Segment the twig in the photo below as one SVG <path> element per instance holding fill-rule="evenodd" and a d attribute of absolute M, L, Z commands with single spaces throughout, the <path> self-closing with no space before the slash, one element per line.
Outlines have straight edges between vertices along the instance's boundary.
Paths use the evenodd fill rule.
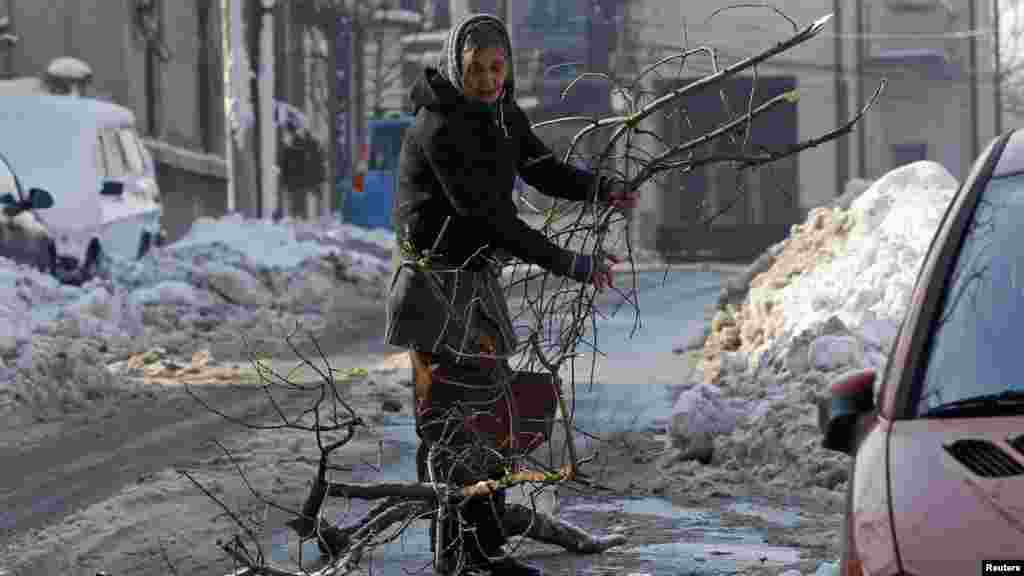
<path fill-rule="evenodd" d="M 191 474 L 184 470 L 179 470 L 179 474 L 183 475 L 189 480 L 201 491 L 218 505 L 234 523 L 240 527 L 252 541 L 256 548 L 259 560 L 262 562 L 262 554 L 257 536 L 245 523 L 218 498 L 208 491 L 203 485 L 193 478 Z"/>

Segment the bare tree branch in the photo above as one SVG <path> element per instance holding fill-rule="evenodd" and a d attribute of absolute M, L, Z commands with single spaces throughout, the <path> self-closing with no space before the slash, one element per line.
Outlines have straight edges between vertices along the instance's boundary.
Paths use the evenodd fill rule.
<path fill-rule="evenodd" d="M 529 332 L 516 350 L 499 353 L 445 343 L 454 357 L 498 362 L 503 368 L 491 384 L 512 399 L 512 375 L 521 371 L 549 374 L 558 387 L 557 402 L 564 438 L 555 435 L 550 420 L 543 434 L 549 449 L 548 461 L 518 450 L 520 422 L 513 405 L 505 408 L 510 413 L 509 446 L 499 447 L 481 439 L 473 448 L 499 463 L 502 476 L 465 485 L 450 480 L 449 471 L 457 465 L 470 466 L 471 458 L 442 441 L 432 442 L 426 460 L 427 482 L 350 482 L 331 477 L 332 472 L 342 469 L 336 458 L 367 423 L 342 388 L 354 379 L 339 381 L 315 338 L 310 338 L 317 358 L 309 359 L 293 341 L 298 327 L 284 339 L 318 381 L 297 383 L 291 374 L 279 374 L 261 362 L 254 361 L 275 420 L 271 424 L 242 421 L 205 404 L 186 384 L 186 391 L 211 412 L 266 434 L 283 430 L 305 432 L 315 440 L 318 455 L 312 483 L 299 511 L 273 504 L 251 485 L 235 459 L 230 459 L 255 500 L 293 516 L 284 524 L 303 542 L 315 540 L 324 557 L 315 575 L 342 574 L 354 568 L 376 548 L 396 538 L 416 520 L 442 512 L 459 515 L 468 502 L 517 485 L 538 490 L 559 486 L 582 490 L 607 489 L 588 478 L 583 469 L 595 456 L 581 453 L 575 435 L 604 440 L 576 425 L 576 362 L 590 355 L 592 385 L 598 358 L 606 355 L 598 343 L 598 320 L 604 317 L 595 288 L 510 260 L 504 263 L 506 292 L 519 295 L 515 320 Z M 709 207 L 701 198 L 693 198 L 701 217 L 708 222 L 732 211 L 747 194 L 740 175 L 849 134 L 882 92 L 884 80 L 866 106 L 846 123 L 806 141 L 771 149 L 754 143 L 754 120 L 797 101 L 796 92 L 760 96 L 758 65 L 815 38 L 830 20 L 827 15 L 802 29 L 778 9 L 770 8 L 794 25 L 794 35 L 761 52 L 722 68 L 716 51 L 709 47 L 688 48 L 660 58 L 627 83 L 612 74 L 582 73 L 564 88 L 563 98 L 585 80 L 604 82 L 623 99 L 628 113 L 601 117 L 574 115 L 539 123 L 536 128 L 581 124 L 569 140 L 563 161 L 580 162 L 602 177 L 614 177 L 633 191 L 669 172 L 684 174 L 717 164 L 736 173 L 735 194 L 720 206 Z M 530 208 L 544 218 L 539 228 L 556 244 L 600 258 L 606 252 L 624 251 L 631 266 L 635 265 L 629 230 L 633 218 L 616 208 L 599 202 L 596 182 L 587 203 L 555 202 L 549 209 Z M 596 553 L 626 541 L 620 534 L 601 538 L 528 505 L 508 505 L 502 521 L 506 533 L 562 546 L 575 553 Z M 222 507 L 248 538 L 237 536 L 222 547 L 241 567 L 240 574 L 283 576 L 300 573 L 266 565 L 253 531 L 190 475 L 189 479 Z M 472 313 L 446 299 L 441 275 L 449 271 L 438 268 L 431 252 L 411 254 L 400 264 L 424 270 L 427 283 L 445 307 L 448 329 L 468 338 Z M 641 84 L 677 63 L 680 75 L 692 56 L 710 56 L 714 72 L 659 95 Z M 698 134 L 685 104 L 690 97 L 711 88 L 719 91 L 725 118 L 710 129 Z M 324 515 L 327 501 L 379 500 L 352 524 L 338 526 Z M 744 72 L 752 75 L 753 84 L 732 110 L 725 88 L 727 81 Z M 629 306 L 635 315 L 633 330 L 638 329 L 640 307 L 637 277 L 633 269 L 631 288 L 617 289 L 622 306 Z M 453 430 L 465 430 L 466 414 L 453 410 L 444 415 Z M 679 130 L 672 138 L 652 126 L 656 118 Z M 340 10 L 341 3 L 322 1 L 324 9 Z M 587 154 L 579 153 L 584 143 L 594 143 Z M 394 79 L 380 70 L 379 78 Z"/>

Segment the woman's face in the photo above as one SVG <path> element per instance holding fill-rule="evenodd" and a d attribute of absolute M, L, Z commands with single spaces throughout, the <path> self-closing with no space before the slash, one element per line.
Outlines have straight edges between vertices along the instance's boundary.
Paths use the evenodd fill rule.
<path fill-rule="evenodd" d="M 506 76 L 506 56 L 503 48 L 493 47 L 489 48 L 471 50 L 463 52 L 463 79 L 464 91 L 467 97 L 492 104 L 501 96 Z"/>

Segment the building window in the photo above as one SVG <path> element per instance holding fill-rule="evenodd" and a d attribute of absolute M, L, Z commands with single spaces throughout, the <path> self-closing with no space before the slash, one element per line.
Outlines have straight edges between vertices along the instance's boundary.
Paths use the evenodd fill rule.
<path fill-rule="evenodd" d="M 583 33 L 586 20 L 586 15 L 581 7 L 580 2 L 563 0 L 530 0 L 530 6 L 526 20 L 527 26 L 537 31 L 564 33 Z"/>
<path fill-rule="evenodd" d="M 940 0 L 888 0 L 888 6 L 891 11 L 896 12 L 932 12 L 939 8 Z"/>
<path fill-rule="evenodd" d="M 449 0 L 433 0 L 430 4 L 432 7 L 431 21 L 434 28 L 448 28 L 452 26 Z"/>

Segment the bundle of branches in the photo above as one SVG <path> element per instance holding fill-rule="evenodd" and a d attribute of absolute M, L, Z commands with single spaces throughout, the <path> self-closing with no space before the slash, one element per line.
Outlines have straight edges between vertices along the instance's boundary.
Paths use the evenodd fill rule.
<path fill-rule="evenodd" d="M 585 163 L 593 172 L 627 182 L 627 189 L 638 190 L 648 182 L 668 172 L 687 174 L 710 165 L 725 164 L 738 172 L 754 170 L 849 134 L 876 100 L 884 87 L 884 79 L 868 103 L 843 125 L 810 140 L 774 148 L 752 144 L 751 133 L 754 120 L 796 103 L 800 97 L 796 89 L 775 95 L 754 107 L 757 66 L 816 37 L 832 18 L 830 14 L 801 29 L 792 21 L 795 34 L 765 51 L 721 68 L 717 49 L 704 45 L 666 57 L 643 69 L 625 86 L 609 75 L 590 73 L 579 76 L 565 89 L 563 96 L 588 76 L 605 81 L 625 104 L 626 114 L 600 118 L 582 116 L 564 117 L 536 124 L 536 128 L 568 123 L 584 124 L 572 138 L 564 160 Z M 597 360 L 603 354 L 597 344 L 599 310 L 595 305 L 598 294 L 592 286 L 578 283 L 518 262 L 507 273 L 506 291 L 520 298 L 516 324 L 530 327 L 525 347 L 518 356 L 518 369 L 570 373 L 563 381 L 572 388 L 570 396 L 574 398 L 576 365 L 584 350 L 590 353 L 589 379 L 592 384 Z M 625 251 L 632 278 L 631 287 L 616 289 L 623 302 L 633 307 L 635 332 L 639 318 L 638 285 L 628 215 L 599 203 L 556 202 L 550 209 L 540 210 L 528 204 L 543 219 L 542 230 L 558 244 L 595 255 Z M 641 88 L 644 78 L 676 66 L 681 76 L 689 59 L 699 56 L 710 58 L 713 72 L 665 93 L 655 95 Z M 689 123 L 688 98 L 717 89 L 725 107 L 724 119 L 714 129 L 685 137 Z M 752 71 L 754 80 L 746 107 L 740 113 L 731 113 L 724 86 L 731 78 Z M 715 211 L 702 210 L 702 199 L 694 199 L 698 214 L 695 226 L 706 226 L 732 208 L 747 192 L 739 182 L 733 196 Z M 564 453 L 555 456 L 574 470 L 580 464 L 571 437 L 573 414 L 562 403 L 567 440 Z M 681 125 L 682 141 L 671 141 L 647 126 L 665 126 L 667 120 Z M 578 151 L 587 140 L 598 143 L 597 152 L 586 155 Z"/>
<path fill-rule="evenodd" d="M 527 470 L 512 471 L 499 478 L 468 485 L 448 485 L 440 481 L 375 483 L 334 482 L 328 477 L 331 473 L 352 471 L 332 460 L 368 424 L 345 395 L 349 383 L 366 375 L 365 371 L 355 370 L 343 372 L 332 368 L 316 340 L 310 335 L 318 359 L 305 356 L 294 342 L 298 329 L 284 338 L 304 367 L 317 375 L 316 382 L 300 383 L 289 374 L 283 374 L 258 359 L 253 362 L 276 421 L 258 423 L 237 418 L 206 402 L 187 382 L 183 382 L 186 391 L 207 410 L 254 431 L 300 431 L 313 436 L 319 453 L 313 482 L 301 508 L 290 508 L 268 498 L 254 487 L 230 450 L 219 442 L 215 442 L 225 453 L 255 500 L 267 507 L 282 511 L 293 519 L 285 523 L 300 539 L 298 564 L 303 571 L 297 572 L 273 565 L 265 557 L 259 533 L 268 528 L 235 512 L 198 478 L 187 470 L 178 470 L 204 494 L 218 505 L 240 530 L 233 537 L 217 544 L 238 564 L 233 576 L 258 575 L 282 576 L 302 573 L 323 576 L 347 573 L 356 568 L 366 553 L 399 537 L 408 526 L 418 519 L 427 518 L 440 506 L 459 508 L 471 499 L 486 496 L 497 490 L 528 484 L 547 485 L 563 481 L 568 474 L 564 469 L 539 472 Z M 522 505 L 514 504 L 506 508 L 502 526 L 509 536 L 524 536 L 581 554 L 596 553 L 625 542 L 624 536 L 597 537 L 572 524 Z M 328 498 L 380 501 L 360 519 L 348 526 L 338 526 L 326 517 L 325 506 Z M 317 570 L 309 573 L 301 543 L 315 541 L 321 556 L 310 559 Z"/>
<path fill-rule="evenodd" d="M 573 413 L 566 404 L 566 391 L 558 395 L 565 435 L 560 450 L 549 450 L 550 461 L 515 461 L 504 476 L 469 486 L 446 485 L 440 476 L 428 482 L 358 484 L 333 482 L 327 476 L 337 469 L 331 458 L 365 423 L 344 397 L 324 356 L 320 362 L 305 361 L 322 377 L 316 385 L 302 387 L 277 374 L 265 373 L 267 390 L 274 386 L 308 395 L 314 401 L 295 418 L 275 404 L 281 423 L 274 426 L 306 431 L 315 436 L 320 453 L 316 475 L 302 509 L 287 511 L 295 518 L 288 524 L 301 539 L 315 539 L 324 557 L 317 575 L 344 574 L 356 567 L 367 552 L 398 537 L 413 521 L 435 514 L 439 507 L 455 507 L 498 489 L 521 485 L 542 486 L 569 482 L 588 484 L 578 468 L 590 458 L 577 453 L 574 437 Z M 685 119 L 687 98 L 708 90 L 723 90 L 726 80 L 751 70 L 756 75 L 757 66 L 814 38 L 829 23 L 829 15 L 800 30 L 794 23 L 794 35 L 762 52 L 722 68 L 715 49 L 701 46 L 665 58 L 642 70 L 628 86 L 606 75 L 583 74 L 567 90 L 586 77 L 600 76 L 626 101 L 627 113 L 605 118 L 564 117 L 537 125 L 583 122 L 584 126 L 574 135 L 565 160 L 580 159 L 576 149 L 586 138 L 600 138 L 601 150 L 584 159 L 596 173 L 618 177 L 634 190 L 669 170 L 686 173 L 711 164 L 728 164 L 739 170 L 755 169 L 850 133 L 881 92 L 881 85 L 866 106 L 845 124 L 814 139 L 775 149 L 747 146 L 754 119 L 796 102 L 796 92 L 783 92 L 755 107 L 751 102 L 742 113 L 733 114 L 714 129 L 674 143 L 646 127 L 645 121 L 659 115 Z M 505 289 L 522 297 L 517 324 L 529 326 L 530 334 L 511 358 L 515 371 L 551 373 L 554 381 L 576 389 L 572 369 L 581 349 L 596 350 L 596 290 L 520 264 L 512 264 Z M 623 243 L 631 266 L 635 263 L 625 214 L 594 202 L 572 205 L 558 204 L 543 212 L 543 230 L 558 243 L 599 255 Z M 597 552 L 622 542 L 620 538 L 599 538 L 558 519 L 522 505 L 511 505 L 505 516 L 505 532 L 559 545 L 574 552 Z M 676 64 L 682 70 L 688 59 L 701 55 L 711 57 L 713 72 L 664 94 L 652 95 L 640 89 L 643 78 Z M 238 574 L 284 575 L 293 573 L 266 563 L 254 531 L 238 520 L 243 533 L 222 546 L 239 564 Z M 337 526 L 324 517 L 323 509 L 327 498 L 375 500 L 380 502 L 352 526 Z M 720 154 L 704 153 L 723 139 L 740 153 Z M 631 289 L 619 293 L 638 312 L 636 274 Z M 655 152 L 640 144 L 641 139 L 657 143 Z M 570 368 L 568 378 L 561 378 L 566 367 Z M 513 423 L 513 438 L 517 437 L 517 424 Z"/>

